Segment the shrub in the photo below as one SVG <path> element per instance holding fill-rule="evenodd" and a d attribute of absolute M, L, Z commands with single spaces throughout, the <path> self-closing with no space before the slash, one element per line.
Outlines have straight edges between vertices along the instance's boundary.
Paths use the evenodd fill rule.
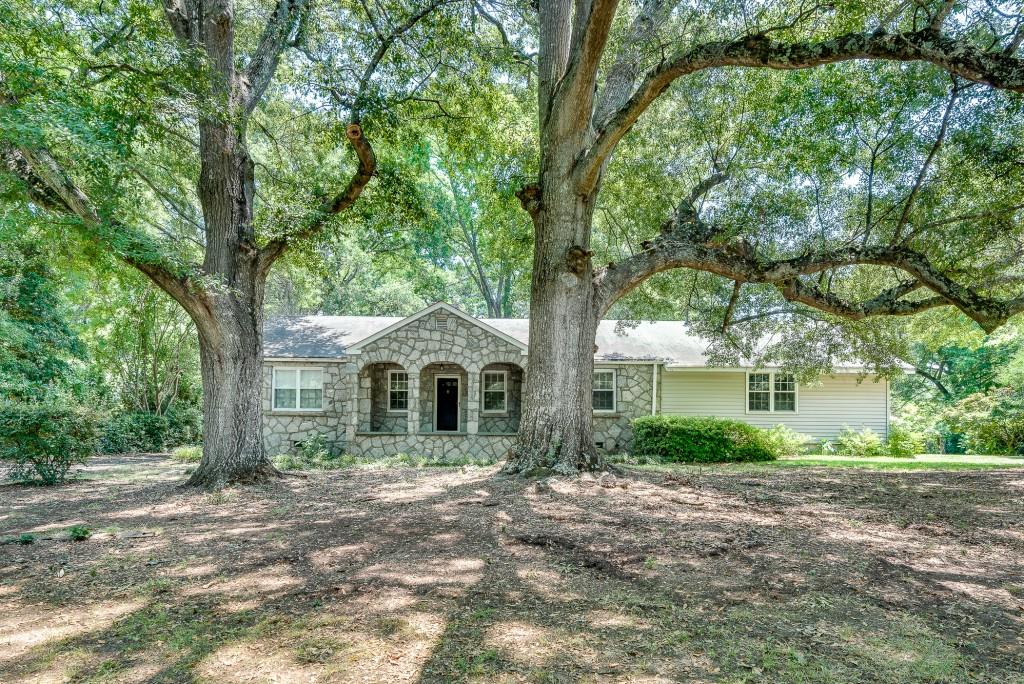
<path fill-rule="evenodd" d="M 886 452 L 885 445 L 880 436 L 868 426 L 858 433 L 845 425 L 834 441 L 830 443 L 834 453 L 849 456 L 884 456 Z"/>
<path fill-rule="evenodd" d="M 97 439 L 97 427 L 95 417 L 90 412 L 61 403 L 33 403 L 1 402 L 0 407 L 0 461 L 6 462 L 9 479 L 53 485 L 64 481 L 73 466 L 85 463 L 88 457 L 96 453 Z"/>
<path fill-rule="evenodd" d="M 172 450 L 171 457 L 176 460 L 186 463 L 195 463 L 201 461 L 202 457 L 202 446 L 181 446 Z"/>
<path fill-rule="evenodd" d="M 969 395 L 944 412 L 943 419 L 952 431 L 962 435 L 964 445 L 969 453 L 1014 454 L 1024 454 L 1024 390 L 1006 387 L 984 392 Z"/>
<path fill-rule="evenodd" d="M 67 529 L 69 537 L 72 541 L 85 541 L 90 537 L 92 533 L 91 529 L 83 525 L 75 525 Z"/>
<path fill-rule="evenodd" d="M 18 538 L 18 543 L 22 545 L 29 545 L 35 542 L 36 540 L 35 536 L 31 533 L 21 533 Z"/>
<path fill-rule="evenodd" d="M 815 440 L 809 435 L 797 432 L 786 426 L 781 424 L 765 431 L 765 437 L 771 446 L 772 452 L 778 456 L 799 454 L 806 451 L 809 444 Z"/>
<path fill-rule="evenodd" d="M 925 434 L 897 424 L 890 425 L 889 434 L 885 449 L 887 455 L 895 457 L 912 457 L 925 451 L 926 438 Z"/>
<path fill-rule="evenodd" d="M 772 460 L 778 456 L 776 445 L 764 431 L 739 421 L 707 417 L 690 417 L 657 415 L 637 418 L 633 422 L 635 455 L 656 456 L 667 462 L 739 462 Z"/>
<path fill-rule="evenodd" d="M 112 414 L 102 427 L 101 452 L 108 453 L 163 452 L 176 446 L 194 444 L 200 441 L 202 434 L 201 413 L 197 407 L 185 404 L 174 404 L 164 415 L 148 412 L 124 412 Z"/>

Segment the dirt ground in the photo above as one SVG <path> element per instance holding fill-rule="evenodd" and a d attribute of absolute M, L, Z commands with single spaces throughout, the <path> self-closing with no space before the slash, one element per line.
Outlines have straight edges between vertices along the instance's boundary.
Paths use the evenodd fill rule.
<path fill-rule="evenodd" d="M 830 468 L 630 470 L 617 478 L 529 481 L 500 478 L 495 468 L 343 470 L 285 479 L 265 487 L 208 494 L 181 490 L 185 467 L 160 456 L 98 459 L 81 480 L 57 489 L 0 486 L 0 536 L 33 532 L 35 543 L 0 545 L 0 682 L 959 682 L 1024 683 L 1024 471 L 891 472 Z M 72 542 L 65 531 L 75 524 L 93 529 L 90 540 Z"/>

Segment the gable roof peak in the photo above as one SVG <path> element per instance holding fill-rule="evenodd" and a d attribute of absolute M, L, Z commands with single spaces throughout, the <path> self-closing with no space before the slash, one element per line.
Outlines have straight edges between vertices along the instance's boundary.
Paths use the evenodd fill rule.
<path fill-rule="evenodd" d="M 478 327 L 520 349 L 523 354 L 527 353 L 528 348 L 526 344 L 489 324 L 454 306 L 442 301 L 438 301 L 407 317 L 403 318 L 381 330 L 351 345 L 346 349 L 346 353 L 357 354 L 362 347 L 375 341 L 411 323 L 438 311 L 442 311 L 462 319 Z"/>

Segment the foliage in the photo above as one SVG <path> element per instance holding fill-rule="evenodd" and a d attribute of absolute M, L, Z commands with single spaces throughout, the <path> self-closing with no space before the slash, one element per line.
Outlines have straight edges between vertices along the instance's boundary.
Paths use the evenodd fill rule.
<path fill-rule="evenodd" d="M 826 443 L 822 450 L 826 453 L 853 456 L 885 456 L 885 445 L 881 437 L 868 426 L 860 431 L 856 431 L 845 425 L 836 437 L 834 441 Z"/>
<path fill-rule="evenodd" d="M 912 457 L 925 452 L 927 440 L 924 433 L 893 423 L 890 427 L 885 451 L 886 455 L 896 457 Z"/>
<path fill-rule="evenodd" d="M 69 539 L 73 541 L 85 541 L 93 534 L 90 528 L 84 525 L 74 525 L 67 529 Z"/>
<path fill-rule="evenodd" d="M 70 322 L 67 303 L 61 295 L 60 282 L 49 261 L 42 240 L 30 232 L 14 233 L 15 228 L 7 221 L 16 221 L 22 217 L 9 211 L 0 213 L 0 350 L 0 398 L 9 399 L 40 399 L 70 378 L 73 371 L 71 363 L 84 358 L 84 348 Z"/>
<path fill-rule="evenodd" d="M 944 420 L 952 430 L 964 434 L 968 452 L 978 454 L 1024 454 L 1024 389 L 1007 387 L 972 394 L 959 401 L 944 412 Z"/>
<path fill-rule="evenodd" d="M 172 450 L 171 457 L 178 461 L 186 463 L 196 463 L 201 461 L 202 457 L 202 446 L 181 446 Z"/>
<path fill-rule="evenodd" d="M 812 436 L 795 431 L 782 423 L 765 431 L 765 437 L 771 445 L 771 451 L 777 455 L 784 455 L 788 456 L 803 453 L 813 440 Z"/>
<path fill-rule="evenodd" d="M 633 451 L 637 454 L 657 456 L 667 462 L 736 462 L 773 460 L 780 455 L 776 450 L 779 441 L 769 437 L 766 432 L 739 421 L 707 417 L 691 417 L 656 415 L 636 418 L 633 422 L 634 440 Z"/>
<path fill-rule="evenodd" d="M 21 533 L 18 537 L 18 543 L 22 545 L 28 545 L 33 543 L 37 540 L 34 534 L 28 533 Z"/>
<path fill-rule="evenodd" d="M 181 445 L 194 444 L 200 440 L 202 432 L 202 418 L 199 410 L 195 405 L 174 404 L 163 415 L 147 412 L 115 412 L 102 424 L 100 446 L 102 453 L 114 453 L 163 452 L 170 448 Z"/>
<path fill-rule="evenodd" d="M 52 485 L 63 482 L 73 466 L 86 463 L 87 458 L 95 453 L 97 444 L 97 429 L 95 416 L 90 412 L 61 403 L 24 403 L 5 401 L 0 403 L 0 462 L 6 463 L 9 479 Z"/>

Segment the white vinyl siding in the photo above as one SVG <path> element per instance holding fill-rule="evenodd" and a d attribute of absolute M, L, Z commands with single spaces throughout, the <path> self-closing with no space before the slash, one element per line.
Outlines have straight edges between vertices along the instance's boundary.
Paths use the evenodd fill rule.
<path fill-rule="evenodd" d="M 869 376 L 859 383 L 857 374 L 847 374 L 821 377 L 819 382 L 799 385 L 799 412 L 754 413 L 746 410 L 748 395 L 746 390 L 747 374 L 742 371 L 664 371 L 661 377 L 661 410 L 664 415 L 714 416 L 739 420 L 767 429 L 780 423 L 819 440 L 834 438 L 845 424 L 857 430 L 868 427 L 885 439 L 887 432 L 888 392 L 886 381 Z"/>

